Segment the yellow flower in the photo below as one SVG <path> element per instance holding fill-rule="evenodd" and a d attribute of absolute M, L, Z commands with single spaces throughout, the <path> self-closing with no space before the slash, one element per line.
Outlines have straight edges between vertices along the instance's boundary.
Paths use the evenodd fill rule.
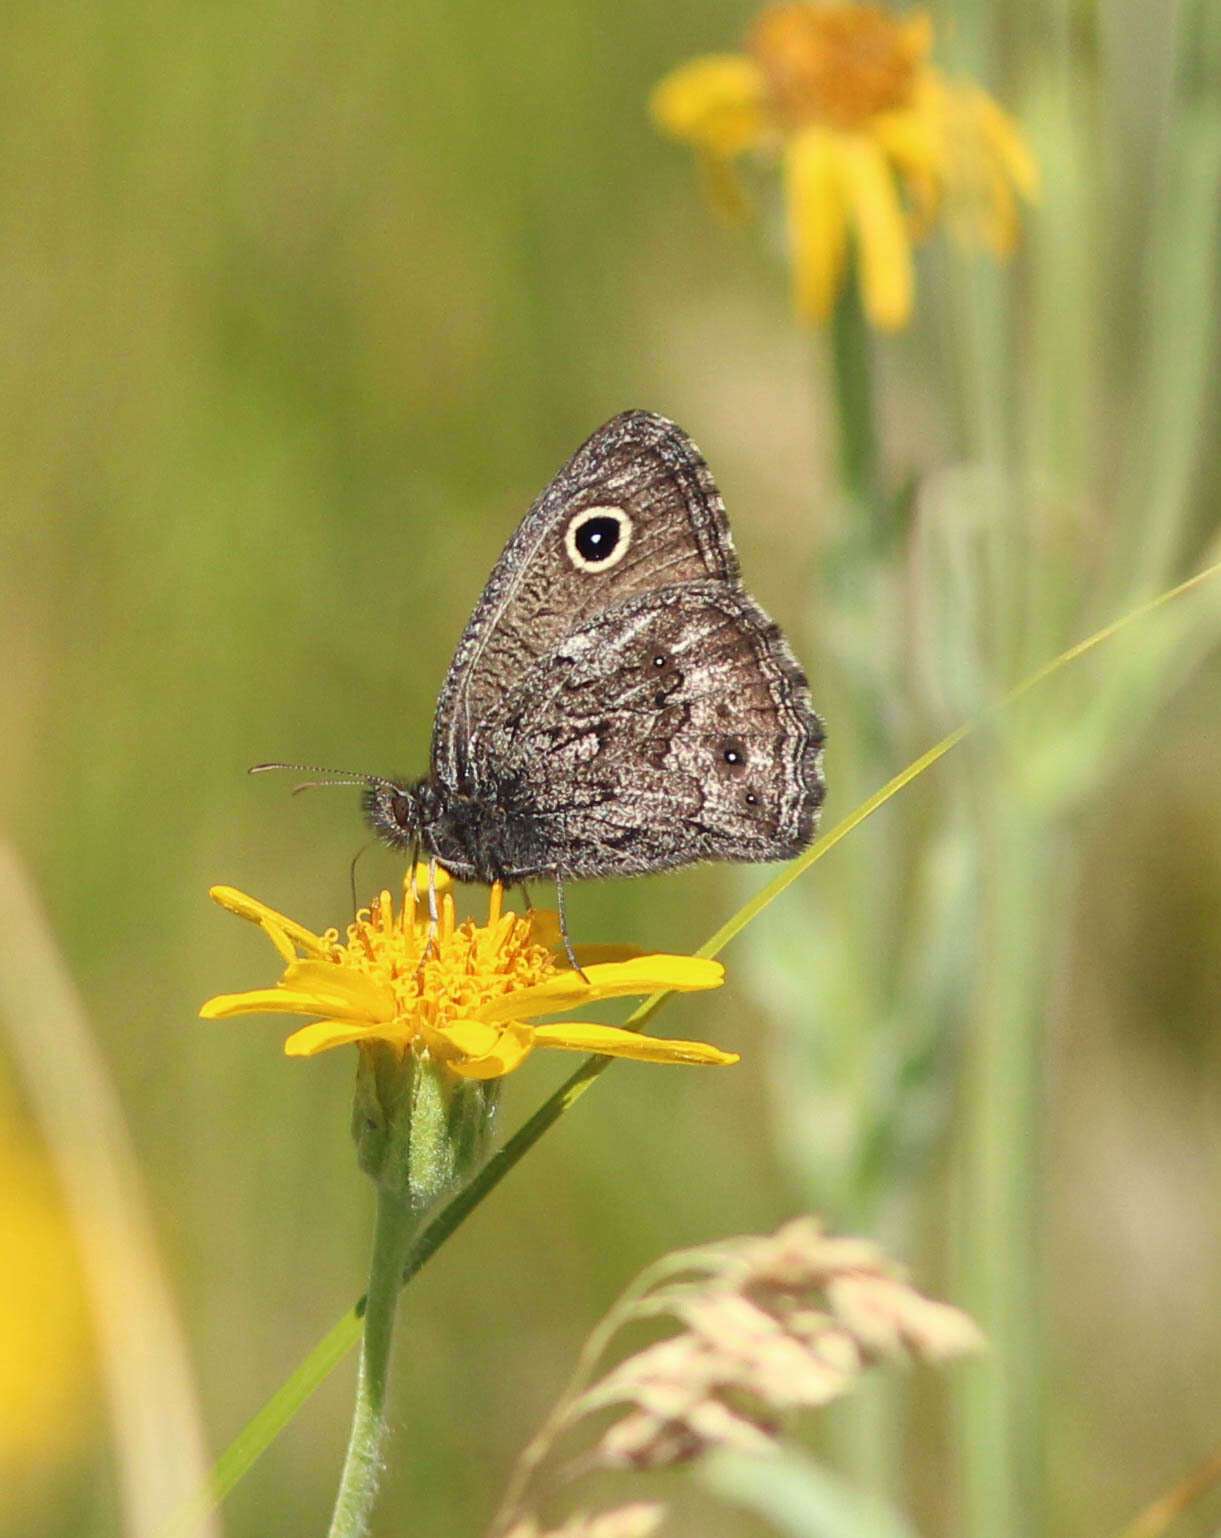
<path fill-rule="evenodd" d="M 749 149 L 781 162 L 797 308 L 803 319 L 820 323 L 828 317 L 844 282 L 849 246 L 854 248 L 865 314 L 875 326 L 890 329 L 904 325 L 912 313 L 914 289 L 912 249 L 943 213 L 958 239 L 1003 257 L 1011 253 L 1018 229 L 1017 195 L 1032 201 L 1038 190 L 1038 171 L 1017 124 L 982 89 L 970 82 L 950 80 L 928 63 L 933 37 L 931 20 L 920 10 L 893 17 L 882 6 L 828 0 L 784 0 L 759 12 L 749 32 L 746 53 L 697 57 L 665 77 L 652 93 L 651 112 L 660 129 L 692 145 L 702 160 L 714 200 L 729 211 L 741 206 L 732 162 Z"/>
<path fill-rule="evenodd" d="M 415 873 L 410 874 L 397 914 L 387 891 L 356 916 L 342 944 L 335 929 L 319 936 L 231 887 L 214 887 L 210 896 L 228 910 L 262 927 L 287 964 L 275 987 L 211 998 L 199 1012 L 208 1020 L 264 1011 L 322 1017 L 294 1032 L 284 1044 L 288 1055 L 308 1056 L 345 1043 L 387 1042 L 446 1064 L 455 1074 L 470 1079 L 494 1079 L 515 1070 L 537 1046 L 670 1063 L 729 1064 L 738 1056 L 698 1042 L 665 1040 L 595 1023 L 534 1024 L 531 1017 L 568 1011 L 610 997 L 715 988 L 723 982 L 724 970 L 717 962 L 678 955 L 643 955 L 624 947 L 589 947 L 576 951 L 584 976 L 555 954 L 560 937 L 555 913 L 537 909 L 522 916 L 502 910 L 502 889 L 491 888 L 487 925 L 456 921 L 453 897 L 442 875 L 439 920 L 433 936 Z"/>

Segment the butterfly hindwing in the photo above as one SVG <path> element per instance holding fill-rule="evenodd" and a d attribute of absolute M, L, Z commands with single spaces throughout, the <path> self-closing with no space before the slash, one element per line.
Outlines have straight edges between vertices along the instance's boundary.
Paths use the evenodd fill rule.
<path fill-rule="evenodd" d="M 805 680 L 777 629 L 739 587 L 706 580 L 676 584 L 622 600 L 566 635 L 550 654 L 534 662 L 474 729 L 469 745 L 470 785 L 477 798 L 498 795 L 515 842 L 506 851 L 514 878 L 557 872 L 572 877 L 634 874 L 707 859 L 754 861 L 789 858 L 809 842 L 823 791 L 820 767 L 822 730 L 810 707 Z"/>

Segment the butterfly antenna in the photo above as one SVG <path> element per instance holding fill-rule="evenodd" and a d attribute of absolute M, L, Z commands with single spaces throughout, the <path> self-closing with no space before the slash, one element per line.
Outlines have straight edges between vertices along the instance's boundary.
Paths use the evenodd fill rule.
<path fill-rule="evenodd" d="M 257 764 L 249 767 L 247 773 L 254 774 L 274 770 L 288 770 L 325 776 L 326 778 L 301 782 L 291 788 L 294 796 L 307 789 L 328 786 L 362 785 L 367 786 L 389 786 L 392 782 L 379 775 L 355 771 L 331 769 L 318 766 L 276 761 Z"/>

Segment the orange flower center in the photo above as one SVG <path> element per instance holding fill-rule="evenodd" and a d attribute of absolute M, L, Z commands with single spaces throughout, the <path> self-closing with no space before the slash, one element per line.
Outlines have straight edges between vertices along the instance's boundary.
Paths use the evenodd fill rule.
<path fill-rule="evenodd" d="M 421 901 L 406 901 L 397 913 L 388 893 L 383 893 L 348 926 L 348 945 L 336 945 L 335 960 L 392 987 L 400 1021 L 423 1020 L 436 1027 L 471 1014 L 488 1001 L 540 983 L 559 970 L 548 947 L 537 940 L 542 915 L 532 913 L 523 917 L 501 911 L 502 889 L 498 884 L 490 889 L 488 925 L 478 927 L 471 919 L 457 924 L 453 894 L 447 890 L 441 894 L 439 920 L 434 933 Z"/>
<path fill-rule="evenodd" d="M 750 29 L 746 44 L 764 73 L 775 114 L 787 130 L 815 122 L 842 129 L 856 128 L 878 114 L 906 104 L 928 48 L 927 28 L 917 22 L 897 20 L 876 5 L 787 0 L 762 10 Z"/>

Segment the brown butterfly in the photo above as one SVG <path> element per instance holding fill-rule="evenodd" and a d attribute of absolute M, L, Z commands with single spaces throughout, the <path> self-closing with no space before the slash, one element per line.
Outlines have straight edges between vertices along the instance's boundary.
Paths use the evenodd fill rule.
<path fill-rule="evenodd" d="M 721 498 L 701 454 L 682 430 L 658 415 L 634 410 L 606 423 L 569 460 L 529 510 L 497 562 L 461 639 L 441 691 L 435 717 L 429 773 L 412 783 L 364 775 L 366 814 L 387 844 L 420 852 L 461 880 L 510 884 L 544 876 L 561 885 L 568 878 L 638 875 L 706 860 L 745 862 L 787 860 L 811 843 L 824 793 L 821 764 L 824 729 L 811 706 L 806 679 L 778 628 L 745 591 Z"/>

